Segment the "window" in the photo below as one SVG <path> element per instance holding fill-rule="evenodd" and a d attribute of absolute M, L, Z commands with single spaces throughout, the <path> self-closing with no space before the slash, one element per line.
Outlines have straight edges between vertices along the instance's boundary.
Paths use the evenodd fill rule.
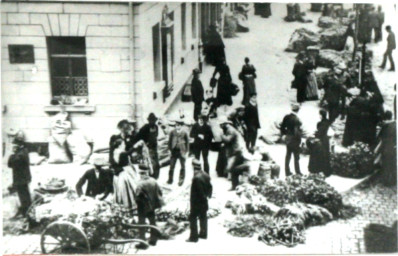
<path fill-rule="evenodd" d="M 194 40 L 197 36 L 197 14 L 196 3 L 192 3 L 192 16 L 191 14 L 192 20 L 192 38 L 194 38 Z"/>
<path fill-rule="evenodd" d="M 154 76 L 154 80 L 157 81 L 161 81 L 162 77 L 161 72 L 161 63 L 160 36 L 160 27 L 159 23 L 152 27 L 152 36 L 153 50 Z"/>
<path fill-rule="evenodd" d="M 182 45 L 182 49 L 185 50 L 186 50 L 186 3 L 182 3 L 181 6 L 181 27 Z"/>
<path fill-rule="evenodd" d="M 34 56 L 33 45 L 8 45 L 9 55 L 9 59 L 11 64 L 31 63 L 35 63 L 34 58 Z"/>
<path fill-rule="evenodd" d="M 69 96 L 88 96 L 87 70 L 86 63 L 86 56 L 85 37 L 47 37 L 47 42 L 49 55 L 51 78 L 52 93 L 55 98 L 62 95 Z"/>

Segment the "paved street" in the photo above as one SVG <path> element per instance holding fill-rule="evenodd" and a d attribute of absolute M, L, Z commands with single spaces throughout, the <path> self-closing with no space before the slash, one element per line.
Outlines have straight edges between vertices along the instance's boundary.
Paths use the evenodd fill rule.
<path fill-rule="evenodd" d="M 212 201 L 222 207 L 221 215 L 209 221 L 209 239 L 195 244 L 185 242 L 189 235 L 188 230 L 171 241 L 159 241 L 158 245 L 140 253 L 155 254 L 173 254 L 178 246 L 178 253 L 213 254 L 273 254 L 318 254 L 365 253 L 363 229 L 369 222 L 390 225 L 397 219 L 396 213 L 397 205 L 396 190 L 384 187 L 373 183 L 363 187 L 356 187 L 362 180 L 345 179 L 335 176 L 330 177 L 326 180 L 340 192 L 344 193 L 344 201 L 360 208 L 362 213 L 353 219 L 334 221 L 324 226 L 313 227 L 306 231 L 306 243 L 292 248 L 281 246 L 271 247 L 261 243 L 255 238 L 239 238 L 229 235 L 223 226 L 226 219 L 234 218 L 229 209 L 224 208 L 225 202 L 233 196 L 233 192 L 227 192 L 231 185 L 226 179 L 218 178 L 215 173 L 216 153 L 211 152 L 209 158 L 214 194 Z M 307 12 L 307 18 L 314 20 L 308 24 L 283 22 L 283 18 L 286 14 L 286 6 L 282 4 L 272 4 L 272 15 L 268 20 L 255 16 L 249 16 L 250 33 L 239 33 L 237 38 L 225 39 L 227 59 L 234 82 L 240 85 L 238 74 L 242 66 L 244 57 L 249 57 L 256 68 L 258 77 L 256 81 L 260 116 L 262 128 L 260 134 L 271 137 L 276 131 L 273 122 L 280 122 L 284 115 L 290 112 L 290 103 L 295 101 L 295 90 L 290 90 L 290 83 L 293 78 L 291 71 L 293 67 L 295 54 L 284 52 L 293 31 L 298 28 L 304 27 L 318 31 L 317 22 L 319 14 Z M 57 166 L 46 164 L 32 168 L 33 184 L 52 176 L 59 176 L 66 179 L 67 184 L 74 186 L 81 173 L 90 166 L 61 165 Z M 2 240 L 4 254 L 40 254 L 40 235 L 26 234 L 21 236 L 7 235 Z M 318 111 L 317 102 L 305 102 L 299 114 L 303 121 L 305 130 L 309 133 L 313 132 L 318 121 Z M 387 106 L 391 108 L 393 84 L 388 83 L 393 74 L 374 70 Z M 264 145 L 281 168 L 281 177 L 284 177 L 283 166 L 285 149 L 284 145 Z M 170 110 L 171 115 L 180 109 L 184 109 L 185 113 L 191 115 L 194 104 L 177 101 Z M 14 195 L 3 198 L 4 218 L 8 218 L 13 211 L 12 202 L 16 199 Z M 376 45 L 371 44 L 370 48 L 375 51 L 374 66 L 379 65 L 381 55 L 385 46 L 384 42 Z M 206 87 L 213 71 L 213 67 L 206 67 L 201 79 Z M 159 180 L 162 186 L 166 186 L 168 167 L 162 168 Z M 10 179 L 9 170 L 3 166 L 3 188 L 9 185 Z M 192 177 L 191 160 L 187 161 L 188 169 L 184 187 L 188 186 Z M 300 162 L 304 173 L 307 173 L 308 157 L 302 157 Z M 134 247 L 127 247 L 119 253 L 135 253 Z M 386 23 L 392 20 L 393 15 L 389 15 L 389 10 L 386 6 Z M 234 99 L 234 105 L 238 105 L 242 97 L 241 93 Z M 306 12 L 310 5 L 302 4 L 302 10 Z M 171 189 L 176 190 L 184 189 L 174 184 Z M 175 169 L 179 170 L 179 164 Z"/>

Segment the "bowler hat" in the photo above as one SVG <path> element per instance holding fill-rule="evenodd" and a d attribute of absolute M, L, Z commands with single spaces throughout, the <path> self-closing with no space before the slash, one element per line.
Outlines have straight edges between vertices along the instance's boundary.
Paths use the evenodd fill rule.
<path fill-rule="evenodd" d="M 298 104 L 292 104 L 291 107 L 292 111 L 296 111 L 295 112 L 299 111 L 300 107 L 300 105 Z"/>
<path fill-rule="evenodd" d="M 154 113 L 150 113 L 147 119 L 148 119 L 148 121 L 154 120 L 152 121 L 157 121 L 158 119 L 155 115 Z"/>
<path fill-rule="evenodd" d="M 196 69 L 193 69 L 193 74 L 200 74 L 201 72 L 198 68 L 194 68 Z"/>

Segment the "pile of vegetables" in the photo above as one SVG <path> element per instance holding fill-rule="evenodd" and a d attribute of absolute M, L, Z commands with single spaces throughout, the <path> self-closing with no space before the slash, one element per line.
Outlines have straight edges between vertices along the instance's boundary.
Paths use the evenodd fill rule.
<path fill-rule="evenodd" d="M 373 160 L 374 162 L 374 153 L 370 150 L 368 145 L 364 143 L 360 142 L 356 142 L 353 146 L 349 147 L 349 151 L 340 153 L 331 153 L 331 163 L 332 173 L 339 176 L 353 178 L 362 178 L 370 174 L 374 171 Z"/>
<path fill-rule="evenodd" d="M 248 179 L 253 184 L 245 184 L 237 188 L 238 198 L 228 202 L 226 207 L 231 208 L 233 213 L 239 216 L 233 221 L 226 224 L 229 233 L 240 237 L 245 236 L 250 237 L 257 233 L 259 234 L 259 240 L 269 245 L 281 244 L 289 247 L 294 246 L 305 241 L 304 231 L 307 227 L 325 224 L 336 218 L 349 218 L 354 216 L 358 213 L 357 209 L 351 206 L 344 206 L 341 195 L 332 187 L 326 183 L 322 174 L 311 174 L 307 176 L 291 176 L 284 180 L 265 180 L 261 178 L 253 176 Z"/>

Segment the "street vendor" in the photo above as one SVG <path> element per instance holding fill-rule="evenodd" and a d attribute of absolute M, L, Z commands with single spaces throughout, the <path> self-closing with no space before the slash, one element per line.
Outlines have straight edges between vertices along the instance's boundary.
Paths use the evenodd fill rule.
<path fill-rule="evenodd" d="M 141 177 L 140 181 L 138 183 L 136 193 L 136 199 L 138 211 L 139 224 L 145 224 L 146 219 L 150 220 L 149 221 L 150 225 L 156 226 L 155 217 L 155 210 L 163 206 L 164 204 L 161 188 L 158 184 L 155 179 L 149 177 L 148 173 L 149 169 L 147 165 L 141 164 L 139 166 L 139 173 Z M 149 240 L 149 244 L 153 246 L 156 245 L 159 233 L 155 230 L 151 228 L 151 235 Z M 141 228 L 139 235 L 140 239 L 145 240 L 145 228 Z M 147 245 L 141 243 L 136 245 L 136 249 L 147 249 Z"/>
<path fill-rule="evenodd" d="M 112 177 L 110 173 L 106 172 L 103 168 L 103 166 L 107 165 L 106 161 L 101 157 L 98 156 L 93 159 L 94 168 L 87 170 L 84 174 L 79 180 L 76 185 L 76 191 L 79 197 L 83 194 L 82 190 L 83 186 L 87 183 L 85 195 L 91 197 L 97 198 L 100 200 L 105 200 L 112 191 Z"/>
<path fill-rule="evenodd" d="M 207 239 L 207 222 L 208 200 L 212 194 L 212 186 L 209 175 L 202 171 L 200 161 L 195 158 L 192 162 L 194 172 L 194 176 L 192 180 L 190 199 L 190 213 L 189 217 L 190 225 L 190 236 L 187 242 L 197 242 L 199 238 L 203 239 Z M 197 221 L 198 217 L 200 221 L 200 231 L 198 235 Z"/>
<path fill-rule="evenodd" d="M 125 119 L 120 121 L 117 125 L 117 129 L 121 132 L 117 135 L 113 135 L 110 140 L 109 147 L 110 148 L 109 153 L 109 162 L 112 168 L 113 168 L 117 165 L 116 163 L 118 159 L 114 157 L 115 146 L 115 142 L 119 140 L 122 141 L 123 146 L 124 150 L 125 151 L 129 152 L 131 155 L 134 144 L 134 141 L 132 135 L 133 134 L 132 130 L 133 126 L 130 124 L 128 120 Z"/>
<path fill-rule="evenodd" d="M 13 175 L 13 181 L 12 186 L 8 189 L 11 190 L 17 191 L 20 202 L 20 207 L 14 217 L 15 218 L 20 215 L 25 216 L 27 211 L 31 204 L 31 198 L 29 190 L 29 184 L 31 181 L 30 163 L 29 158 L 28 151 L 24 143 L 17 142 L 15 141 L 12 146 L 12 150 L 13 154 L 9 158 L 8 163 L 8 167 L 12 169 Z"/>

